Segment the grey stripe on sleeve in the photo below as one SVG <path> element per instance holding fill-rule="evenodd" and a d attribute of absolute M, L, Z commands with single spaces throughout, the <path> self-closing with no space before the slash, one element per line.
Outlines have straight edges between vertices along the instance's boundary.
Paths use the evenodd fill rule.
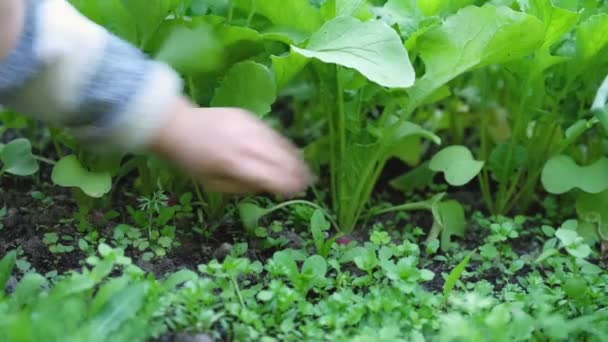
<path fill-rule="evenodd" d="M 10 101 L 15 95 L 20 90 L 32 79 L 36 76 L 42 66 L 42 63 L 34 51 L 34 47 L 37 39 L 36 35 L 38 23 L 38 16 L 40 1 L 36 0 L 26 0 L 27 3 L 24 26 L 20 36 L 15 47 L 4 60 L 0 60 L 0 103 L 5 103 Z"/>
<path fill-rule="evenodd" d="M 77 121 L 68 122 L 68 125 L 74 127 L 85 125 L 103 130 L 109 127 L 119 116 L 124 114 L 126 108 L 134 96 L 146 85 L 144 81 L 152 68 L 152 63 L 146 59 L 144 54 L 128 43 L 115 36 L 110 36 L 102 55 L 97 64 L 94 66 L 95 70 L 83 85 L 79 95 L 79 111 L 81 115 L 77 116 Z"/>

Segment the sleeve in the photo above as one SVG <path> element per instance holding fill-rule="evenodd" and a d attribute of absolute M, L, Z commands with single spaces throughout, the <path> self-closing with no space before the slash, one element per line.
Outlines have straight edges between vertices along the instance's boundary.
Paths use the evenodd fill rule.
<path fill-rule="evenodd" d="M 182 90 L 182 80 L 169 66 L 149 59 L 133 46 L 108 32 L 82 15 L 65 0 L 27 0 L 27 11 L 23 29 L 16 45 L 6 58 L 0 61 L 0 103 L 12 109 L 44 122 L 63 126 L 84 143 L 94 148 L 128 151 L 136 151 L 145 145 L 160 126 L 172 103 Z"/>

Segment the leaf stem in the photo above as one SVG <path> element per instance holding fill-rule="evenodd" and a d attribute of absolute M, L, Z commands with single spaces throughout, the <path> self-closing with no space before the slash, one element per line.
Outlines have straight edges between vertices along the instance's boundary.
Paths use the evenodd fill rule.
<path fill-rule="evenodd" d="M 33 155 L 33 158 L 41 162 L 51 165 L 55 165 L 56 163 L 56 162 L 47 158 L 41 156 L 35 155 Z"/>
<path fill-rule="evenodd" d="M 246 27 L 250 28 L 252 20 L 255 13 L 257 9 L 257 6 L 256 1 L 258 0 L 250 0 L 250 11 L 248 14 L 247 22 L 246 23 Z"/>
<path fill-rule="evenodd" d="M 231 276 L 230 279 L 234 288 L 242 308 L 246 308 L 246 306 L 245 304 L 241 293 L 237 282 L 234 276 Z"/>
<path fill-rule="evenodd" d="M 440 201 L 445 195 L 445 193 L 441 193 L 434 196 L 429 200 L 407 203 L 400 205 L 394 206 L 380 210 L 374 211 L 369 214 L 370 217 L 397 211 L 403 211 L 426 210 L 431 210 L 434 204 Z"/>
<path fill-rule="evenodd" d="M 232 0 L 229 0 L 229 6 L 227 20 L 226 22 L 227 24 L 231 24 L 233 16 L 234 10 L 234 4 Z"/>
<path fill-rule="evenodd" d="M 307 205 L 317 209 L 321 210 L 325 216 L 327 218 L 337 231 L 340 231 L 339 227 L 335 220 L 330 216 L 324 208 L 317 204 L 313 202 L 305 200 L 291 200 L 279 204 L 265 210 L 262 216 L 267 215 L 275 211 L 286 207 L 292 205 L 298 204 Z"/>

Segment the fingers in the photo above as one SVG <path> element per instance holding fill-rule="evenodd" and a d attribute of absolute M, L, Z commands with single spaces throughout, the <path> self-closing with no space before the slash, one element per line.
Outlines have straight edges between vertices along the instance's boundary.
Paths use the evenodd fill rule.
<path fill-rule="evenodd" d="M 252 155 L 245 155 L 237 161 L 226 172 L 229 178 L 218 182 L 214 179 L 214 183 L 224 184 L 231 181 L 236 183 L 244 189 L 259 191 L 265 191 L 278 194 L 291 195 L 303 190 L 308 186 L 308 178 L 301 172 L 294 172 L 289 170 L 289 168 L 294 168 L 294 165 L 287 168 L 283 166 L 278 166 L 263 159 L 256 158 Z"/>
<path fill-rule="evenodd" d="M 254 185 L 245 183 L 235 179 L 228 178 L 218 179 L 212 179 L 204 179 L 202 182 L 205 188 L 212 191 L 224 193 L 229 194 L 235 194 L 256 193 L 261 191 L 261 189 Z"/>
<path fill-rule="evenodd" d="M 299 187 L 304 187 L 309 184 L 312 177 L 304 161 L 295 149 L 290 147 L 286 148 L 276 143 L 271 143 L 263 145 L 251 145 L 247 146 L 246 155 L 250 158 L 261 164 L 265 164 L 264 167 L 268 170 L 268 174 L 278 175 L 279 179 L 284 178 L 289 178 L 300 183 Z"/>
<path fill-rule="evenodd" d="M 297 148 L 260 119 L 243 110 L 235 109 L 196 109 L 183 105 L 178 112 L 160 132 L 157 140 L 152 149 L 177 163 L 211 190 L 227 193 L 244 193 L 267 192 L 289 196 L 304 190 L 311 182 L 310 173 Z"/>

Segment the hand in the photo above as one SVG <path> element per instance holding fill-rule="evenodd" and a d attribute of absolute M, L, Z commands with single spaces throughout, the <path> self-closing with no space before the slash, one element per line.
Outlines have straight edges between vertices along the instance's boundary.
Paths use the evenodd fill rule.
<path fill-rule="evenodd" d="M 211 190 L 228 193 L 246 193 L 266 191 L 279 194 L 289 195 L 303 190 L 309 185 L 311 178 L 308 170 L 294 146 L 255 116 L 241 109 L 225 108 L 195 108 L 182 98 L 165 126 L 163 126 L 151 146 L 153 151 L 181 166 Z"/>

